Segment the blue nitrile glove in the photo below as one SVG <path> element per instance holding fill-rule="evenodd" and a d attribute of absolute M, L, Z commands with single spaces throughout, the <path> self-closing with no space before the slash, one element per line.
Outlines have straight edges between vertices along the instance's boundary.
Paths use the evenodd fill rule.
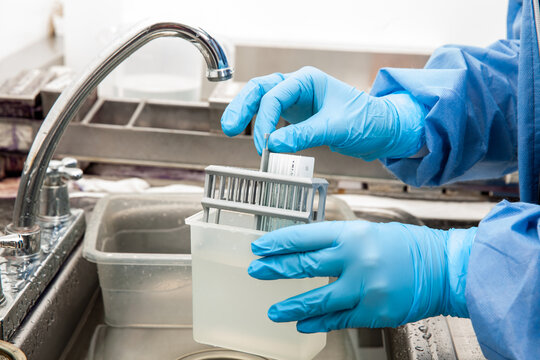
<path fill-rule="evenodd" d="M 332 77 L 313 67 L 305 67 L 293 73 L 287 74 L 274 74 L 252 79 L 231 102 L 223 114 L 221 121 L 223 132 L 229 136 L 239 135 L 246 127 L 257 112 L 254 130 L 255 145 L 260 155 L 264 146 L 264 133 L 271 133 L 269 140 L 269 150 L 275 152 L 294 152 L 316 146 L 327 145 L 334 151 L 368 160 L 380 158 L 403 158 L 416 154 L 424 144 L 424 119 L 427 112 L 408 92 L 397 93 L 378 98 L 369 95 Z M 280 115 L 292 125 L 274 131 Z"/>
<path fill-rule="evenodd" d="M 269 319 L 278 322 L 298 321 L 297 329 L 304 333 L 321 332 L 350 327 L 392 327 L 439 314 L 468 317 L 468 313 L 464 294 L 469 254 L 477 229 L 442 231 L 419 226 L 396 223 L 380 224 L 360 221 L 324 222 L 286 227 L 264 235 L 252 244 L 253 254 L 266 257 L 251 262 L 248 272 L 252 277 L 265 280 L 321 276 L 340 277 L 335 281 L 325 286 L 274 304 L 268 311 Z"/>

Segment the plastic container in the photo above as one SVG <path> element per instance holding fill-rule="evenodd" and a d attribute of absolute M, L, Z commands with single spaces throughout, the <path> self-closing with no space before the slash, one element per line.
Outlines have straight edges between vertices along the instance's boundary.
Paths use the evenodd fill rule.
<path fill-rule="evenodd" d="M 184 219 L 200 210 L 201 195 L 193 194 L 130 194 L 109 196 L 102 199 L 97 203 L 86 231 L 83 256 L 96 264 L 104 303 L 105 321 L 110 326 L 187 326 L 192 325 L 190 233 Z"/>
<path fill-rule="evenodd" d="M 192 101 L 201 101 L 201 88 L 203 76 L 203 59 L 199 52 L 191 43 L 172 38 L 161 38 L 152 41 L 139 50 L 121 64 L 113 76 L 116 80 L 113 89 L 114 96 L 124 98 L 173 100 Z"/>
<path fill-rule="evenodd" d="M 138 50 L 118 66 L 99 86 L 99 95 L 109 97 L 195 101 L 201 101 L 201 90 L 205 67 L 203 58 L 198 50 L 190 42 L 174 38 L 160 38 L 151 41 Z M 65 32 L 64 39 L 65 64 L 77 73 L 86 69 L 89 63 L 120 36 L 136 24 L 147 19 L 156 19 L 156 21 L 177 21 L 200 25 L 195 18 L 185 11 L 186 5 L 174 0 L 159 0 L 150 2 L 141 0 L 119 1 L 95 0 L 91 2 L 66 1 L 64 5 Z"/>
<path fill-rule="evenodd" d="M 251 243 L 265 233 L 253 229 L 255 218 L 251 215 L 222 211 L 219 224 L 212 223 L 215 213 L 210 212 L 209 223 L 202 222 L 202 212 L 185 220 L 191 227 L 191 235 L 193 290 L 193 329 L 194 339 L 198 342 L 227 348 L 282 360 L 304 360 L 311 359 L 325 347 L 327 334 L 301 334 L 296 329 L 295 323 L 274 323 L 267 316 L 268 309 L 272 304 L 293 296 L 327 284 L 329 278 L 310 278 L 306 279 L 262 281 L 250 277 L 246 272 L 250 262 L 256 258 L 251 251 Z"/>

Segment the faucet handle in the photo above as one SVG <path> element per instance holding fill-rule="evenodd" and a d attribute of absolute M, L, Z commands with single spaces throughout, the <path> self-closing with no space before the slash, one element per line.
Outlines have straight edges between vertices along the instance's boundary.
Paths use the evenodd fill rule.
<path fill-rule="evenodd" d="M 73 158 L 68 157 L 61 160 L 51 160 L 48 166 L 42 188 L 41 189 L 40 200 L 39 217 L 47 221 L 56 220 L 71 216 L 68 189 L 65 180 L 73 180 L 80 179 L 84 172 L 76 166 L 78 166 L 77 160 Z"/>
<path fill-rule="evenodd" d="M 66 157 L 61 160 L 52 160 L 50 161 L 47 169 L 46 176 L 44 181 L 44 185 L 53 186 L 59 186 L 63 184 L 62 180 L 77 180 L 83 177 L 83 171 L 77 167 L 78 163 L 76 159 L 70 157 Z"/>

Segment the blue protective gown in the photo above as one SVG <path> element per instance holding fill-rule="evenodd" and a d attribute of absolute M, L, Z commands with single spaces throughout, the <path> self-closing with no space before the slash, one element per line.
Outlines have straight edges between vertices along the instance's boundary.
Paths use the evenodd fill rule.
<path fill-rule="evenodd" d="M 540 61 L 533 6 L 533 0 L 511 0 L 508 9 L 508 39 L 498 41 L 486 48 L 463 46 L 444 46 L 436 51 L 423 69 L 383 69 L 379 72 L 371 93 L 378 96 L 404 90 L 408 91 L 429 109 L 425 135 L 427 154 L 419 158 L 382 160 L 386 166 L 403 181 L 416 186 L 431 186 L 458 181 L 499 177 L 519 168 L 521 203 L 500 202 L 481 222 L 470 255 L 466 291 L 467 305 L 474 328 L 485 356 L 490 359 L 540 359 L 540 206 L 536 204 L 538 200 L 538 178 L 540 163 Z"/>

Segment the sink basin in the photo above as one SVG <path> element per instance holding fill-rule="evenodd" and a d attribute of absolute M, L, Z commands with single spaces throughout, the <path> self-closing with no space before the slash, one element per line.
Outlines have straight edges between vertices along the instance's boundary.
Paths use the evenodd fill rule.
<path fill-rule="evenodd" d="M 102 298 L 97 298 L 87 323 L 90 328 L 83 333 L 92 338 L 86 354 L 87 359 L 139 359 L 156 358 L 173 360 L 178 358 L 195 359 L 252 359 L 251 355 L 240 353 L 227 353 L 226 358 L 222 353 L 209 351 L 217 348 L 196 343 L 193 339 L 191 324 L 191 274 L 187 265 L 190 258 L 190 240 L 189 229 L 184 228 L 184 219 L 199 211 L 201 195 L 189 194 L 141 195 L 128 194 L 109 196 L 99 201 L 94 210 L 85 239 L 84 256 L 97 263 L 102 291 Z M 385 359 L 385 352 L 380 341 L 367 347 L 359 340 L 363 330 L 350 329 L 333 332 L 329 335 L 327 345 L 315 359 L 354 360 L 363 354 L 371 359 Z M 326 220 L 350 220 L 356 217 L 343 200 L 329 196 L 326 205 Z M 182 262 L 182 270 L 173 268 L 177 261 Z M 180 321 L 170 321 L 177 315 L 182 316 Z M 66 359 L 73 358 L 69 354 Z"/>
<path fill-rule="evenodd" d="M 238 352 L 228 351 L 227 357 L 219 356 L 213 352 L 219 348 L 197 343 L 192 339 L 192 328 L 117 328 L 99 324 L 92 339 L 90 350 L 88 354 L 88 360 L 145 360 L 150 358 L 175 360 L 180 359 L 216 360 L 220 359 L 243 360 L 254 360 L 266 358 Z M 358 330 L 352 329 L 331 332 L 328 337 L 326 347 L 313 360 L 348 360 L 359 359 L 358 352 L 355 348 L 355 339 Z M 365 357 L 371 359 L 377 359 L 377 357 Z M 194 353 L 200 354 L 195 358 Z"/>
<path fill-rule="evenodd" d="M 189 228 L 183 220 L 201 210 L 200 195 L 192 194 L 129 195 L 110 195 L 102 199 L 96 205 L 85 236 L 83 256 L 88 260 L 96 263 L 105 307 L 105 323 L 114 326 L 188 326 L 192 324 L 191 303 L 191 265 Z"/>
<path fill-rule="evenodd" d="M 86 315 L 81 318 L 78 330 L 74 334 L 61 359 L 119 359 L 145 359 L 149 358 L 199 360 L 226 359 L 249 360 L 262 358 L 241 353 L 237 353 L 196 343 L 193 339 L 191 326 L 187 325 L 180 327 L 118 327 L 107 325 L 104 308 L 103 297 L 98 293 L 89 302 Z M 475 339 L 468 319 L 447 319 L 443 317 L 437 317 L 410 324 L 394 329 L 351 329 L 335 331 L 328 334 L 327 346 L 317 355 L 316 360 L 391 359 L 400 359 L 406 356 L 411 359 L 421 359 L 430 354 L 452 360 L 457 359 L 456 337 L 461 340 L 461 349 L 469 349 L 463 345 L 465 340 Z M 155 236 L 131 236 L 126 232 L 118 231 L 116 241 L 102 243 L 101 249 L 105 253 L 117 253 L 123 248 L 122 256 L 134 256 L 142 254 L 149 256 L 161 255 L 170 256 L 172 252 L 166 241 L 157 242 L 158 246 L 148 248 L 146 241 Z M 110 212 L 103 220 L 109 223 L 114 220 L 117 231 L 130 225 L 144 227 L 151 233 L 162 229 L 172 217 L 145 217 L 140 215 L 144 212 L 152 212 L 153 206 L 126 206 L 123 210 Z M 397 211 L 391 212 L 378 210 L 367 208 L 355 215 L 343 200 L 330 195 L 327 199 L 326 212 L 326 220 L 353 220 L 359 215 L 374 221 L 406 220 L 406 213 Z M 191 314 L 191 304 L 187 302 L 179 302 L 176 307 L 186 314 Z M 142 195 L 127 194 L 114 196 L 131 202 Z M 184 286 L 182 291 L 186 299 L 191 299 L 191 286 Z M 170 195 L 164 195 L 165 201 L 175 201 Z M 457 327 L 450 320 L 463 320 Z M 179 247 L 181 251 L 186 252 L 190 249 Z M 175 222 L 181 223 L 183 214 Z M 418 219 L 411 219 L 411 223 L 418 223 Z M 57 322 L 64 321 L 59 314 Z M 424 336 L 427 329 L 431 337 Z M 157 200 L 161 195 L 151 195 Z"/>

